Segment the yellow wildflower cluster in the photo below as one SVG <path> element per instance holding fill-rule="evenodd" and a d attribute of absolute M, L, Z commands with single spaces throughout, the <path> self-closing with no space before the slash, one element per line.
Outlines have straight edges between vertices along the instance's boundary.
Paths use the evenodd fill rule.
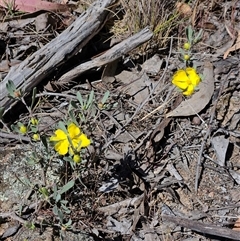
<path fill-rule="evenodd" d="M 55 147 L 55 151 L 59 153 L 59 155 L 64 155 L 68 153 L 72 156 L 73 156 L 73 160 L 78 163 L 80 162 L 80 157 L 78 153 L 79 153 L 81 149 L 90 145 L 90 140 L 86 135 L 81 132 L 80 128 L 73 123 L 72 123 L 68 125 L 67 129 L 67 133 L 60 129 L 55 130 L 55 135 L 54 135 L 50 137 L 50 141 L 54 142 L 55 144 L 54 149 Z"/>
<path fill-rule="evenodd" d="M 187 96 L 192 95 L 196 87 L 200 82 L 201 78 L 200 77 L 197 73 L 195 69 L 190 67 L 185 68 L 187 69 L 181 69 L 176 72 L 173 77 L 172 82 L 173 84 L 183 91 L 183 94 Z"/>

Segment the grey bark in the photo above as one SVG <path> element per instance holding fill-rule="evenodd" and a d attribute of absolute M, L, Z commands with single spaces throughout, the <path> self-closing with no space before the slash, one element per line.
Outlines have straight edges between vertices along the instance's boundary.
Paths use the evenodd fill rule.
<path fill-rule="evenodd" d="M 9 72 L 2 82 L 0 84 L 0 107 L 5 108 L 5 111 L 10 108 L 15 101 L 12 99 L 8 98 L 8 92 L 6 88 L 6 84 L 8 80 L 12 80 L 17 88 L 22 90 L 27 93 L 29 92 L 58 67 L 64 63 L 86 45 L 90 39 L 98 33 L 104 25 L 111 12 L 111 8 L 118 0 L 98 0 L 93 3 L 84 13 L 79 16 L 74 23 L 73 23 L 57 37 L 43 47 L 27 58 L 19 65 L 11 67 Z"/>

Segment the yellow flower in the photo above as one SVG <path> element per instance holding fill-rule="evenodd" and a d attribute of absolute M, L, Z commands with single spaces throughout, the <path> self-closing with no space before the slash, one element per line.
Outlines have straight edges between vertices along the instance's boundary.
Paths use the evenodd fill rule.
<path fill-rule="evenodd" d="M 184 55 L 184 60 L 186 61 L 190 60 L 190 56 L 187 54 Z"/>
<path fill-rule="evenodd" d="M 38 126 L 38 122 L 39 122 L 37 118 L 31 118 L 31 121 L 32 125 L 36 126 L 37 124 Z"/>
<path fill-rule="evenodd" d="M 191 47 L 191 46 L 189 42 L 188 42 L 184 43 L 183 49 L 184 48 L 185 50 L 189 50 Z"/>
<path fill-rule="evenodd" d="M 68 153 L 68 151 L 70 155 L 73 155 L 75 151 L 79 152 L 81 148 L 86 147 L 90 145 L 90 140 L 85 134 L 81 133 L 81 131 L 79 127 L 78 127 L 73 123 L 72 123 L 68 125 L 67 129 L 67 133 L 60 129 L 55 130 L 55 135 L 50 137 L 50 141 L 56 142 L 55 147 L 55 151 L 57 151 L 60 155 L 64 155 Z"/>
<path fill-rule="evenodd" d="M 186 70 L 181 69 L 176 72 L 173 77 L 172 82 L 173 84 L 182 90 L 184 95 L 188 96 L 192 94 L 194 92 L 195 88 L 200 82 L 200 76 L 199 76 L 194 68 L 189 67 L 185 69 Z"/>
<path fill-rule="evenodd" d="M 20 133 L 25 134 L 26 134 L 27 130 L 27 127 L 25 125 L 21 125 L 19 129 Z"/>
<path fill-rule="evenodd" d="M 32 138 L 33 138 L 34 141 L 36 141 L 40 140 L 40 138 L 39 134 L 35 133 Z"/>
<path fill-rule="evenodd" d="M 73 156 L 73 159 L 75 163 L 80 163 L 81 159 L 80 155 L 77 155 L 77 154 Z"/>

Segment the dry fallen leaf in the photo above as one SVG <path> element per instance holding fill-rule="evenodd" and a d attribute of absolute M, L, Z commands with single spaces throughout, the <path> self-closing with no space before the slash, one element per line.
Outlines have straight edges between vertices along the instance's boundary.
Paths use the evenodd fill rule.
<path fill-rule="evenodd" d="M 147 85 L 148 77 L 145 73 L 140 73 L 140 75 L 136 73 L 130 71 L 126 71 L 124 70 L 119 74 L 115 76 L 116 80 L 121 83 L 123 87 L 122 86 L 121 91 L 129 95 L 129 99 L 133 101 L 138 104 L 142 103 L 149 95 L 148 84 Z"/>
<path fill-rule="evenodd" d="M 217 158 L 217 163 L 221 166 L 225 166 L 225 162 L 227 150 L 229 145 L 229 140 L 225 138 L 224 134 L 219 136 L 216 136 L 211 139 L 211 141 L 213 148 L 215 151 Z"/>
<path fill-rule="evenodd" d="M 177 108 L 172 111 L 168 113 L 166 117 L 170 117 L 187 116 L 195 115 L 205 108 L 205 107 L 209 102 L 211 99 L 212 95 L 214 91 L 214 80 L 213 65 L 209 62 L 205 62 L 204 67 L 203 75 L 203 79 L 201 83 L 199 85 L 199 91 L 195 93 L 190 97 L 192 98 L 187 99 L 180 104 Z"/>
<path fill-rule="evenodd" d="M 224 54 L 223 59 L 226 59 L 230 52 L 235 51 L 239 49 L 240 49 L 240 31 L 238 31 L 238 35 L 235 45 L 233 46 L 228 49 L 227 50 Z"/>
<path fill-rule="evenodd" d="M 184 17 L 188 17 L 192 15 L 192 11 L 191 7 L 187 4 L 182 2 L 177 2 L 176 5 L 177 11 Z"/>
<path fill-rule="evenodd" d="M 68 6 L 64 4 L 52 3 L 52 2 L 37 0 L 15 0 L 14 3 L 14 8 L 16 8 L 16 10 L 24 12 L 35 12 L 41 10 L 53 11 L 57 11 L 64 12 L 68 10 Z M 9 2 L 5 0 L 0 0 L 0 4 L 2 7 L 6 7 L 6 2 Z"/>

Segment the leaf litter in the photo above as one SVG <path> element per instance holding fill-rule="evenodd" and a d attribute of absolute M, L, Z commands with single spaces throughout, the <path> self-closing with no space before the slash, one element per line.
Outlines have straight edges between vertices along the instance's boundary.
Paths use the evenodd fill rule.
<path fill-rule="evenodd" d="M 64 108 L 70 100 L 68 96 L 75 96 L 76 91 L 81 90 L 81 94 L 87 94 L 92 87 L 97 94 L 96 99 L 100 101 L 105 91 L 109 89 L 110 95 L 109 104 L 118 103 L 118 107 L 102 113 L 94 119 L 98 124 L 91 134 L 94 138 L 95 145 L 89 149 L 92 159 L 96 158 L 96 163 L 91 163 L 81 173 L 81 182 L 71 194 L 72 213 L 70 215 L 74 223 L 75 232 L 93 234 L 99 239 L 142 240 L 190 240 L 211 240 L 211 235 L 238 240 L 236 225 L 239 215 L 239 185 L 240 181 L 239 162 L 239 80 L 239 64 L 236 46 L 225 54 L 228 65 L 223 62 L 224 52 L 227 48 L 224 42 L 213 41 L 210 46 L 203 41 L 216 37 L 214 32 L 205 28 L 203 40 L 197 46 L 198 58 L 195 63 L 203 70 L 203 78 L 198 91 L 187 100 L 183 100 L 181 94 L 175 92 L 170 84 L 176 65 L 181 65 L 176 53 L 180 44 L 170 45 L 173 51 L 171 57 L 161 51 L 153 57 L 151 64 L 141 61 L 130 55 L 130 61 L 119 61 L 112 71 L 107 69 L 100 82 L 95 71 L 93 81 L 91 74 L 82 77 L 82 82 L 70 89 L 62 90 L 59 96 L 43 99 L 37 108 L 36 113 L 42 113 L 42 127 L 46 129 L 68 112 Z M 12 64 L 18 64 L 29 55 L 55 37 L 56 32 L 66 27 L 62 25 L 60 19 L 57 25 L 50 24 L 47 14 L 37 14 L 32 18 L 10 20 L 8 24 L 2 23 L 2 39 L 8 44 L 2 55 L 5 65 L 2 77 L 7 74 Z M 4 174 L 5 187 L 1 189 L 1 214 L 18 209 L 18 204 L 5 199 L 14 194 L 14 200 L 22 200 L 23 207 L 36 204 L 35 220 L 31 215 L 21 217 L 42 224 L 37 220 L 54 221 L 52 212 L 37 203 L 29 195 L 26 199 L 22 196 L 29 190 L 19 188 L 21 182 L 13 174 L 30 173 L 19 151 L 27 146 L 17 147 L 15 139 L 1 138 L 1 169 Z M 202 15 L 222 32 L 225 40 L 231 41 L 219 12 L 213 8 L 224 10 L 223 3 L 196 2 L 195 11 L 195 25 L 202 28 L 206 26 Z M 15 223 L 4 220 L 1 224 L 1 235 L 5 237 L 18 227 Z M 47 235 L 57 241 L 58 237 L 46 228 L 42 239 L 37 234 L 39 230 L 32 231 L 22 226 L 22 233 L 26 231 L 40 240 L 46 240 Z M 198 163 L 201 167 L 199 185 L 196 194 L 195 190 L 196 168 Z M 41 184 L 42 171 L 39 167 L 31 171 Z M 240 15 L 230 15 L 240 6 L 237 5 L 227 9 L 229 16 L 236 16 L 235 22 Z M 184 27 L 180 24 L 176 31 L 181 42 Z M 73 240 L 77 237 L 64 230 L 63 237 Z M 18 186 L 20 192 L 14 193 L 14 183 Z M 211 11 L 206 13 L 202 5 L 208 6 Z M 22 240 L 22 236 L 18 234 L 14 240 Z M 211 17 L 217 15 L 220 22 Z M 19 119 L 24 119 L 25 114 L 21 114 Z M 98 151 L 100 146 L 104 146 L 103 151 Z M 129 62 L 134 62 L 133 66 L 128 67 Z M 4 228 L 3 224 L 8 222 L 9 226 Z M 15 145 L 16 150 L 9 147 Z M 213 233 L 208 231 L 211 226 Z M 88 77 L 92 82 L 88 84 Z M 14 216 L 8 216 L 14 220 Z"/>

